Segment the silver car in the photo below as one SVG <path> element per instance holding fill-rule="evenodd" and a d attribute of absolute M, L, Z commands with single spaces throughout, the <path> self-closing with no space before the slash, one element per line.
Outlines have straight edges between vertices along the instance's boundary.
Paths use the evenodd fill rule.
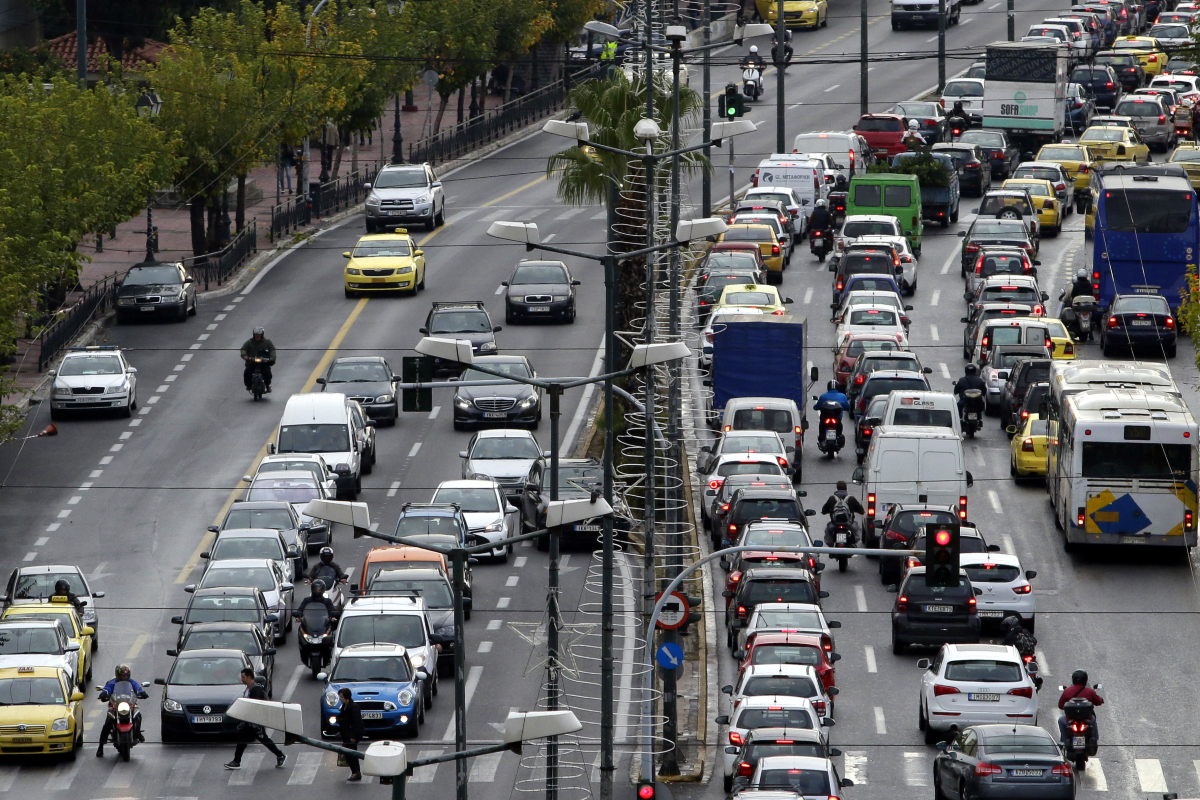
<path fill-rule="evenodd" d="M 1156 145 L 1166 149 L 1173 143 L 1175 137 L 1174 120 L 1166 100 L 1161 95 L 1153 95 L 1136 93 L 1124 97 L 1114 109 L 1114 115 L 1132 117 L 1137 132 L 1142 140 L 1148 145 Z"/>
<path fill-rule="evenodd" d="M 292 627 L 293 583 L 286 581 L 277 563 L 273 559 L 257 558 L 229 560 L 210 563 L 198 584 L 185 586 L 185 591 L 193 593 L 198 589 L 229 587 L 248 587 L 260 590 L 265 599 L 269 613 L 276 615 L 277 619 L 273 626 L 273 634 L 276 644 L 286 641 L 286 634 Z"/>
<path fill-rule="evenodd" d="M 437 179 L 430 164 L 416 165 L 396 165 L 382 168 L 372 184 L 365 184 L 369 192 L 366 201 L 366 232 L 371 233 L 385 231 L 391 226 L 414 222 L 423 222 L 427 231 L 444 223 L 445 199 L 441 181 Z"/>
<path fill-rule="evenodd" d="M 460 451 L 459 456 L 463 459 L 462 480 L 489 478 L 499 483 L 505 495 L 509 497 L 521 495 L 528 483 L 540 483 L 540 475 L 549 452 L 543 453 L 534 435 L 528 431 L 512 429 L 485 429 L 474 434 L 466 450 Z"/>
<path fill-rule="evenodd" d="M 522 533 L 520 512 L 518 508 L 508 501 L 498 483 L 491 479 L 473 479 L 469 480 L 451 480 L 440 482 L 430 502 L 436 504 L 457 503 L 468 523 L 468 545 L 477 545 L 513 537 Z M 491 556 L 505 562 L 513 549 L 510 545 L 495 547 Z"/>
<path fill-rule="evenodd" d="M 282 533 L 273 529 L 226 529 L 219 532 L 216 540 L 210 549 L 201 553 L 201 559 L 207 559 L 212 564 L 225 561 L 264 558 L 271 559 L 279 568 L 286 582 L 294 583 L 298 574 L 302 575 L 301 570 L 301 553 L 295 544 L 287 544 Z"/>
<path fill-rule="evenodd" d="M 1047 348 L 1031 346 L 1032 345 L 997 345 L 990 350 L 985 363 L 981 364 L 980 374 L 987 386 L 986 404 L 989 411 L 999 407 L 1003 388 L 1014 365 L 1021 360 L 1037 358 L 1050 358 L 1050 353 Z"/>

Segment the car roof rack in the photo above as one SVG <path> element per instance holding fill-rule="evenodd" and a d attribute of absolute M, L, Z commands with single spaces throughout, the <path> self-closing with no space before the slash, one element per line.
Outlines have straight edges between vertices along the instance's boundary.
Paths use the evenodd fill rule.
<path fill-rule="evenodd" d="M 485 305 L 484 301 L 434 301 L 432 304 L 432 310 L 438 310 L 459 307 L 477 307 L 481 309 L 485 309 Z"/>
<path fill-rule="evenodd" d="M 455 511 L 460 511 L 460 504 L 456 502 L 434 503 L 405 502 L 402 507 L 402 513 L 411 509 L 416 510 L 443 510 L 452 509 Z"/>

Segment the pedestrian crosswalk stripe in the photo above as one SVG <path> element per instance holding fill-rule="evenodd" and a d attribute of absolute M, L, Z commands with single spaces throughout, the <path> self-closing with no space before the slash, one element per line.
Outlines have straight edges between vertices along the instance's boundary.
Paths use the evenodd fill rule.
<path fill-rule="evenodd" d="M 1134 763 L 1142 793 L 1166 793 L 1168 790 L 1161 764 L 1158 759 L 1135 759 Z"/>
<path fill-rule="evenodd" d="M 590 217 L 590 220 L 605 220 L 607 215 L 606 211 L 600 211 Z"/>
<path fill-rule="evenodd" d="M 70 789 L 73 780 L 81 763 L 77 761 L 73 763 L 63 762 L 58 764 L 47 781 L 45 787 L 45 791 L 62 791 Z"/>
<path fill-rule="evenodd" d="M 497 769 L 500 763 L 503 752 L 498 752 L 481 755 L 475 758 L 469 776 L 469 782 L 476 783 L 489 783 L 494 782 Z"/>
<path fill-rule="evenodd" d="M 583 212 L 585 208 L 573 208 L 555 217 L 555 221 L 560 221 L 572 218 L 576 215 Z"/>
<path fill-rule="evenodd" d="M 926 754 L 921 752 L 904 752 L 904 771 L 906 784 L 910 786 L 929 786 L 929 768 Z"/>
<path fill-rule="evenodd" d="M 312 784 L 323 761 L 325 753 L 321 752 L 302 752 L 296 758 L 296 765 L 288 781 L 288 785 L 307 785 Z"/>
<path fill-rule="evenodd" d="M 431 783 L 434 779 L 438 765 L 436 764 L 429 764 L 415 769 L 409 781 L 411 783 Z M 442 749 L 428 749 L 419 751 L 417 759 L 426 759 L 442 755 L 445 751 Z"/>
<path fill-rule="evenodd" d="M 245 786 L 253 784 L 256 774 L 264 759 L 265 753 L 261 752 L 247 752 L 241 761 L 242 769 L 230 773 L 228 784 L 232 786 Z"/>
<path fill-rule="evenodd" d="M 875 707 L 874 709 L 875 725 L 877 733 L 881 735 L 886 735 L 887 732 L 884 711 L 882 707 Z"/>
<path fill-rule="evenodd" d="M 173 787 L 185 787 L 190 786 L 205 754 L 187 754 L 179 756 L 173 766 L 166 785 Z"/>
<path fill-rule="evenodd" d="M 856 787 L 867 785 L 867 753 L 864 751 L 849 751 L 845 753 L 844 762 L 844 777 L 852 781 Z"/>
<path fill-rule="evenodd" d="M 1083 787 L 1090 790 L 1108 792 L 1108 785 L 1101 761 L 1096 758 L 1091 758 L 1087 764 L 1085 770 L 1077 773 Z"/>
<path fill-rule="evenodd" d="M 18 775 L 20 769 L 19 765 L 8 766 L 0 767 L 0 792 L 6 792 L 10 790 Z"/>
<path fill-rule="evenodd" d="M 117 761 L 114 765 L 108 778 L 104 785 L 105 789 L 126 789 L 130 787 L 133 779 L 139 767 L 139 763 Z"/>

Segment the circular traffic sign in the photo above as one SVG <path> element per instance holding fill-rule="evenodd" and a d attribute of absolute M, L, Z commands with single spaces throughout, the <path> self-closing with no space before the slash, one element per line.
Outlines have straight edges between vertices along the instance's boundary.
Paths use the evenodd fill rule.
<path fill-rule="evenodd" d="M 687 622 L 690 612 L 687 598 L 678 592 L 673 592 L 669 598 L 662 604 L 657 621 L 657 627 L 666 630 L 672 630 L 680 628 Z M 656 604 L 663 595 L 660 591 L 656 596 Z"/>

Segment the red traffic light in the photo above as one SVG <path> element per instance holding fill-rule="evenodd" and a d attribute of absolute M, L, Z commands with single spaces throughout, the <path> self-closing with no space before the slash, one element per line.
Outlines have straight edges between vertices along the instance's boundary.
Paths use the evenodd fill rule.
<path fill-rule="evenodd" d="M 647 784 L 639 787 L 638 791 L 638 795 L 641 800 L 653 800 L 655 792 L 653 785 Z"/>
<path fill-rule="evenodd" d="M 937 545 L 944 546 L 949 545 L 951 538 L 951 533 L 947 530 L 943 529 L 937 531 L 935 535 L 935 541 Z"/>

